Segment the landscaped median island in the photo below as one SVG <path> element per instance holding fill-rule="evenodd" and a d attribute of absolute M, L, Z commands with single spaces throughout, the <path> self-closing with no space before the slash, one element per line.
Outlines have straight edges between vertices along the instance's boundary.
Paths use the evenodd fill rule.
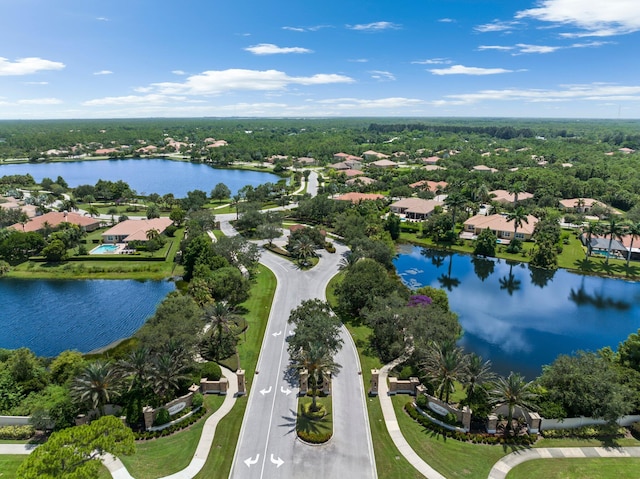
<path fill-rule="evenodd" d="M 299 438 L 303 441 L 310 444 L 322 444 L 328 442 L 331 438 L 333 434 L 332 400 L 330 396 L 321 399 L 305 396 L 298 399 L 298 411 L 296 423 L 296 431 Z M 314 408 L 314 402 L 316 407 Z"/>

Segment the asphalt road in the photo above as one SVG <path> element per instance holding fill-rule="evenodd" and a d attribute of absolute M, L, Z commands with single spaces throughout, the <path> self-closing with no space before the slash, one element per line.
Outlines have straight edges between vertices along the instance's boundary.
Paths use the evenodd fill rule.
<path fill-rule="evenodd" d="M 322 252 L 318 265 L 307 271 L 301 271 L 292 262 L 268 252 L 263 252 L 261 262 L 272 270 L 277 278 L 278 284 L 242 426 L 230 476 L 237 479 L 266 478 L 334 478 L 338 477 L 377 478 L 359 361 L 355 346 L 345 327 L 342 332 L 344 344 L 335 359 L 343 368 L 333 379 L 332 388 L 334 435 L 328 444 L 317 446 L 308 445 L 298 440 L 295 430 L 298 388 L 297 375 L 290 372 L 286 340 L 292 329 L 287 323 L 289 312 L 306 299 L 316 298 L 325 299 L 325 289 L 328 282 L 338 271 L 340 261 L 347 249 L 344 245 L 336 244 L 336 253 Z M 227 221 L 236 215 L 219 215 L 222 231 L 231 235 L 235 232 Z"/>

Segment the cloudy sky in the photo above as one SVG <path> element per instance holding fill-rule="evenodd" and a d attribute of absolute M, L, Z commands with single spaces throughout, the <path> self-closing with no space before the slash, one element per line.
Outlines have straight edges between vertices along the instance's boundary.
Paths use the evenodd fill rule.
<path fill-rule="evenodd" d="M 0 119 L 240 116 L 265 117 L 425 116 L 609 118 L 640 118 L 640 0 L 326 0 L 322 2 L 234 0 L 185 0 L 176 3 L 163 0 L 3 0 L 0 21 Z"/>

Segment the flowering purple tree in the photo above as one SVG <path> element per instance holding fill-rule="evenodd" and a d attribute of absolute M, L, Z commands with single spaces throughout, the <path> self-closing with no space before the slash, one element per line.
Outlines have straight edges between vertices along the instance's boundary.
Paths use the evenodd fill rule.
<path fill-rule="evenodd" d="M 426 306 L 430 305 L 432 304 L 432 300 L 429 296 L 423 295 L 414 295 L 410 297 L 408 304 L 409 307 Z"/>

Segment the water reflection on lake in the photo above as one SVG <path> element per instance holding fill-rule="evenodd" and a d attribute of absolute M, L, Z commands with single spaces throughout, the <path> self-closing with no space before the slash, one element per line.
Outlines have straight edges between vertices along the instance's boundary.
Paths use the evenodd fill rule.
<path fill-rule="evenodd" d="M 443 288 L 448 292 L 451 309 L 458 313 L 464 334 L 460 342 L 467 351 L 472 351 L 493 362 L 494 369 L 501 374 L 507 374 L 512 370 L 521 372 L 531 379 L 540 374 L 542 365 L 549 364 L 560 354 L 569 354 L 578 350 L 596 350 L 605 346 L 614 348 L 630 334 L 640 329 L 640 285 L 625 280 L 577 275 L 564 270 L 548 271 L 531 268 L 527 264 L 504 260 L 477 258 L 416 247 L 407 246 L 402 248 L 395 262 L 398 273 L 406 284 L 414 289 L 426 285 Z"/>

